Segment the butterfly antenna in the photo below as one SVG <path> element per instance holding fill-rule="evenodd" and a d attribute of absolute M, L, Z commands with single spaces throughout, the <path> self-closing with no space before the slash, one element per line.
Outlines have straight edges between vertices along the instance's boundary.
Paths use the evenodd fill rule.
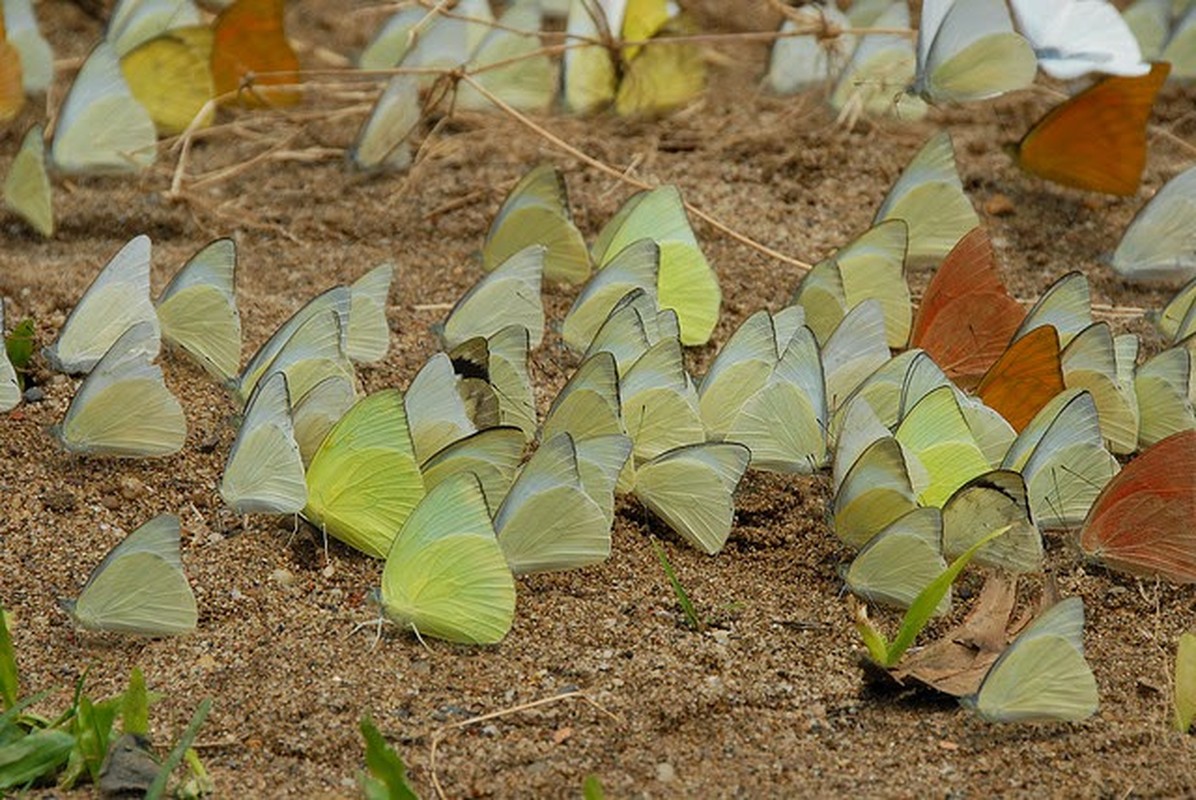
<path fill-rule="evenodd" d="M 419 642 L 427 651 L 431 652 L 431 649 L 420 633 L 417 626 L 413 623 L 411 623 L 410 627 L 415 636 Z"/>

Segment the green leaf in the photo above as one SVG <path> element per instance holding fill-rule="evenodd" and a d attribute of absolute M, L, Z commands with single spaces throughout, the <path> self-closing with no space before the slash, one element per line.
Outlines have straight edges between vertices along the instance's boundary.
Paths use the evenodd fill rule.
<path fill-rule="evenodd" d="M 869 651 L 870 656 L 880 665 L 886 668 L 895 666 L 932 617 L 935 611 L 955 580 L 976 553 L 986 544 L 1009 530 L 1013 526 L 1006 526 L 993 531 L 975 543 L 959 556 L 937 577 L 921 591 L 907 610 L 897 635 L 891 643 L 887 643 L 884 636 L 867 621 L 866 613 L 857 616 L 856 627 Z"/>
<path fill-rule="evenodd" d="M 192 748 L 188 748 L 184 755 L 190 774 L 186 781 L 176 791 L 176 799 L 181 800 L 197 800 L 215 794 L 215 785 L 202 763 L 196 751 Z"/>
<path fill-rule="evenodd" d="M 172 773 L 182 760 L 185 752 L 190 746 L 211 709 L 212 703 L 211 698 L 205 698 L 198 706 L 188 726 L 171 752 L 165 760 L 157 777 L 145 795 L 145 800 L 160 800 L 166 790 Z"/>
<path fill-rule="evenodd" d="M 6 709 L 11 709 L 16 705 L 19 694 L 19 677 L 14 650 L 7 624 L 7 615 L 0 606 L 0 692 Z"/>
<path fill-rule="evenodd" d="M 84 694 L 79 700 L 77 713 L 72 721 L 71 728 L 75 740 L 67 770 L 61 781 L 62 787 L 70 789 L 85 772 L 94 784 L 98 782 L 101 768 L 108 751 L 116 715 L 119 704 L 108 702 L 95 704 Z"/>
<path fill-rule="evenodd" d="M 149 713 L 149 700 L 143 675 L 139 668 L 134 667 L 130 674 L 128 687 L 123 696 L 121 713 L 123 733 L 139 735 L 148 737 L 149 729 L 148 717 Z"/>
<path fill-rule="evenodd" d="M 590 774 L 585 777 L 582 786 L 582 792 L 583 800 L 605 800 L 605 795 L 603 786 L 598 776 L 594 774 Z"/>
<path fill-rule="evenodd" d="M 1184 632 L 1179 639 L 1176 658 L 1174 690 L 1175 727 L 1182 733 L 1186 733 L 1191 727 L 1196 715 L 1196 633 Z"/>
<path fill-rule="evenodd" d="M 51 775 L 66 762 L 74 745 L 74 738 L 67 732 L 55 729 L 36 731 L 0 749 L 0 789 L 9 789 L 23 786 L 37 779 Z"/>
<path fill-rule="evenodd" d="M 657 557 L 670 583 L 678 603 L 681 608 L 690 627 L 697 631 L 701 631 L 704 627 L 702 621 L 698 615 L 695 607 L 681 583 L 667 557 L 665 550 L 656 539 L 652 539 L 652 544 Z"/>
<path fill-rule="evenodd" d="M 407 782 L 405 765 L 400 756 L 389 746 L 368 715 L 361 719 L 359 727 L 366 743 L 365 757 L 368 774 L 363 773 L 360 777 L 363 792 L 369 800 L 418 800 L 418 796 Z"/>

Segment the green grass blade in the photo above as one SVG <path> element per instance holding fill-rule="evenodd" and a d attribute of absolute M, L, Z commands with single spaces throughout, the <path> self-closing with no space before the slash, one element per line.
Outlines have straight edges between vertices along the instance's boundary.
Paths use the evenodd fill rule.
<path fill-rule="evenodd" d="M 669 581 L 678 603 L 683 612 L 688 624 L 696 631 L 701 631 L 704 627 L 695 607 L 681 583 L 667 557 L 665 550 L 656 539 L 652 539 L 652 544 L 657 557 Z"/>
<path fill-rule="evenodd" d="M 1190 729 L 1196 716 L 1196 633 L 1184 632 L 1179 639 L 1176 658 L 1174 692 L 1175 727 L 1184 734 Z"/>
<path fill-rule="evenodd" d="M 406 767 L 400 756 L 389 746 L 368 715 L 361 719 L 359 727 L 366 744 L 365 758 L 368 774 L 363 773 L 361 780 L 363 791 L 370 800 L 418 800 L 418 796 L 407 782 Z"/>
<path fill-rule="evenodd" d="M 134 667 L 130 674 L 128 687 L 123 697 L 121 713 L 123 733 L 139 735 L 148 737 L 149 727 L 148 719 L 149 711 L 149 700 L 144 677 L 139 668 Z"/>
<path fill-rule="evenodd" d="M 166 790 L 172 773 L 182 760 L 185 753 L 190 747 L 199 730 L 211 709 L 212 703 L 211 698 L 205 698 L 198 706 L 188 726 L 162 765 L 161 769 L 145 795 L 145 800 L 160 800 Z"/>
<path fill-rule="evenodd" d="M 0 695 L 3 699 L 5 708 L 10 710 L 16 705 L 19 694 L 19 676 L 13 646 L 7 624 L 7 615 L 0 606 Z"/>
<path fill-rule="evenodd" d="M 66 762 L 74 746 L 75 740 L 68 732 L 54 729 L 36 731 L 18 740 L 0 748 L 0 789 L 9 789 L 23 786 L 37 779 L 51 775 Z"/>
<path fill-rule="evenodd" d="M 588 774 L 584 780 L 582 786 L 582 792 L 583 800 L 605 800 L 605 794 L 603 786 L 598 776 L 594 774 Z"/>

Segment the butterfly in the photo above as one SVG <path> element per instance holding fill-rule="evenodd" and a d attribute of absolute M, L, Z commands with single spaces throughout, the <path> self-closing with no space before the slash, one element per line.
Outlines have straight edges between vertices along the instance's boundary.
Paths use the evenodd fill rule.
<path fill-rule="evenodd" d="M 582 467 L 581 447 L 566 432 L 543 442 L 525 465 L 494 515 L 494 525 L 504 555 L 514 574 L 572 569 L 603 561 L 610 555 L 611 518 L 605 511 L 606 506 L 613 507 L 614 482 L 617 478 L 618 467 L 601 482 L 587 484 Z M 624 459 L 630 447 L 623 447 Z"/>
<path fill-rule="evenodd" d="M 793 94 L 806 89 L 825 85 L 839 74 L 856 45 L 857 37 L 850 33 L 836 33 L 853 27 L 850 20 L 834 6 L 812 5 L 794 9 L 794 17 L 785 17 L 778 32 L 780 36 L 774 41 L 771 51 L 768 70 L 764 82 L 768 89 L 777 94 Z"/>
<path fill-rule="evenodd" d="M 405 410 L 417 461 L 422 463 L 442 448 L 483 428 L 500 424 L 500 412 L 497 397 L 489 384 L 476 378 L 461 378 L 455 372 L 451 358 L 446 353 L 436 353 L 425 363 L 412 380 L 404 396 Z"/>
<path fill-rule="evenodd" d="M 1137 192 L 1145 165 L 1147 149 L 1146 130 L 1155 99 L 1170 70 L 1167 62 L 1154 63 L 1149 73 L 1136 77 L 1111 76 L 1104 78 L 1051 110 L 1030 128 L 1015 148 L 1015 162 L 1023 170 L 1055 183 L 1084 190 L 1127 196 Z"/>
<path fill-rule="evenodd" d="M 1196 428 L 1196 413 L 1190 393 L 1193 369 L 1193 354 L 1182 345 L 1161 351 L 1138 367 L 1134 379 L 1134 389 L 1139 411 L 1138 446 L 1148 447 L 1179 431 Z"/>
<path fill-rule="evenodd" d="M 214 37 L 213 30 L 203 25 L 175 27 L 143 42 L 120 57 L 121 72 L 132 94 L 148 113 L 159 135 L 172 136 L 182 133 L 194 124 L 198 128 L 208 127 L 216 115 L 209 103 L 215 95 L 211 66 Z"/>
<path fill-rule="evenodd" d="M 1196 583 L 1196 430 L 1186 430 L 1174 434 L 1150 446 L 1109 481 L 1093 504 L 1080 532 L 1080 545 L 1085 554 L 1113 569 L 1139 575 L 1158 576 L 1175 584 Z"/>
<path fill-rule="evenodd" d="M 1031 0 L 1009 0 L 1021 31 L 1033 46 L 1041 69 L 1053 78 L 1064 80 L 1074 79 L 1091 72 L 1125 76 L 1140 76 L 1150 71 L 1150 65 L 1144 62 L 1136 39 L 1115 5 L 1104 0 L 1063 0 L 1049 4 Z"/>
<path fill-rule="evenodd" d="M 912 313 L 910 291 L 905 278 L 904 266 L 908 242 L 908 227 L 903 220 L 895 219 L 879 223 L 840 249 L 832 256 L 816 264 L 800 281 L 790 301 L 791 305 L 799 305 L 805 310 L 805 323 L 814 333 L 820 343 L 824 343 L 845 315 L 856 306 L 867 299 L 874 299 L 880 303 L 885 317 L 886 342 L 891 347 L 902 347 L 908 342 Z"/>
<path fill-rule="evenodd" d="M 1038 64 L 1029 42 L 1014 31 L 1008 10 L 1002 0 L 926 0 L 922 6 L 917 43 L 917 69 L 912 91 L 932 103 L 974 101 L 993 97 L 1029 86 L 1035 77 Z"/>
<path fill-rule="evenodd" d="M 302 513 L 305 519 L 324 532 L 373 557 L 386 558 L 396 534 L 426 492 L 409 434 L 402 396 L 398 390 L 391 389 L 374 393 L 359 400 L 335 425 L 321 443 L 306 471 L 307 504 Z"/>
<path fill-rule="evenodd" d="M 139 323 L 147 324 L 146 335 L 135 340 L 149 358 L 156 356 L 160 346 L 160 333 L 158 319 L 149 295 L 149 278 L 151 245 L 148 236 L 140 235 L 126 243 L 100 272 L 71 312 L 55 340 L 43 353 L 54 369 L 68 373 L 89 372 L 116 340 L 131 327 Z"/>
<path fill-rule="evenodd" d="M 147 322 L 139 322 L 126 330 L 111 346 L 84 380 L 71 401 L 61 424 L 53 431 L 65 448 L 72 452 L 115 457 L 147 457 L 173 454 L 181 449 L 186 437 L 186 421 L 181 407 L 164 383 L 161 368 L 151 363 L 146 343 L 153 340 L 154 331 Z"/>
<path fill-rule="evenodd" d="M 635 469 L 633 494 L 638 500 L 690 544 L 711 555 L 722 550 L 731 531 L 734 519 L 733 494 L 749 464 L 751 453 L 746 446 L 733 442 L 706 442 L 682 446 L 665 452 Z"/>
<path fill-rule="evenodd" d="M 4 27 L 4 20 L 0 17 L 0 123 L 5 123 L 14 119 L 19 115 L 25 104 L 25 93 L 22 78 L 22 67 L 20 53 L 7 39 Z"/>
<path fill-rule="evenodd" d="M 178 518 L 170 514 L 162 514 L 148 521 L 130 533 L 110 551 L 93 571 L 76 599 L 59 601 L 63 608 L 85 629 L 148 636 L 180 635 L 193 631 L 197 624 L 196 601 L 183 570 L 180 555 L 180 527 Z"/>
<path fill-rule="evenodd" d="M 426 26 L 425 21 L 434 16 L 433 12 L 418 6 L 404 6 L 389 17 L 378 29 L 371 40 L 358 56 L 357 65 L 363 70 L 381 70 L 390 69 L 398 65 L 417 36 Z M 488 3 L 483 6 L 488 14 L 489 8 Z"/>
<path fill-rule="evenodd" d="M 1175 728 L 1182 733 L 1188 733 L 1196 716 L 1196 634 L 1186 632 L 1180 635 L 1177 645 L 1174 682 L 1174 702 Z"/>
<path fill-rule="evenodd" d="M 5 339 L 4 334 L 4 311 L 2 298 L 0 301 L 0 412 L 6 412 L 17 406 L 20 402 L 22 397 L 21 386 L 13 364 L 8 355 L 6 347 L 2 346 Z"/>
<path fill-rule="evenodd" d="M 583 237 L 573 221 L 569 206 L 567 188 L 560 171 L 549 165 L 541 165 L 528 172 L 510 191 L 493 220 L 482 249 L 483 267 L 491 271 L 517 252 L 531 245 L 542 245 L 546 250 L 544 257 L 544 278 L 578 284 L 589 278 L 591 267 L 589 253 Z"/>
<path fill-rule="evenodd" d="M 929 507 L 914 509 L 895 520 L 869 540 L 856 555 L 844 574 L 845 584 L 851 592 L 870 602 L 907 609 L 927 585 L 937 578 L 947 567 L 942 548 L 942 518 L 938 508 Z M 935 609 L 937 615 L 945 614 L 950 610 L 951 600 L 949 589 Z"/>
<path fill-rule="evenodd" d="M 389 297 L 396 266 L 390 262 L 384 262 L 370 270 L 349 286 L 350 292 L 350 309 L 346 336 L 345 353 L 353 361 L 359 363 L 374 363 L 383 359 L 390 348 L 390 328 L 386 314 L 389 302 Z"/>
<path fill-rule="evenodd" d="M 812 331 L 801 325 L 785 331 L 784 311 L 775 318 L 763 310 L 745 320 L 713 362 L 699 389 L 699 408 L 711 439 L 741 442 L 750 449 L 752 468 L 782 472 L 810 473 L 826 460 L 827 401 L 819 351 Z"/>
<path fill-rule="evenodd" d="M 706 432 L 698 411 L 698 398 L 691 379 L 685 370 L 681 344 L 677 338 L 664 338 L 649 349 L 626 371 L 619 383 L 621 417 L 626 433 L 632 440 L 635 463 L 649 460 L 668 450 L 681 446 L 706 441 Z"/>
<path fill-rule="evenodd" d="M 421 118 L 418 76 L 402 72 L 389 80 L 359 131 L 348 155 L 353 166 L 363 171 L 402 170 L 411 165 L 412 157 L 409 139 Z"/>
<path fill-rule="evenodd" d="M 556 94 L 557 70 L 554 63 L 544 51 L 538 37 L 527 35 L 519 31 L 538 31 L 541 23 L 541 11 L 535 3 L 512 5 L 501 15 L 495 27 L 485 34 L 465 65 L 465 69 L 482 88 L 516 110 L 542 112 L 548 110 Z M 465 109 L 488 110 L 493 107 L 491 100 L 469 82 L 463 82 L 458 85 L 455 105 Z M 550 277 L 558 277 L 550 270 Z"/>
<path fill-rule="evenodd" d="M 1077 334 L 1091 325 L 1093 321 L 1090 287 L 1086 276 L 1080 271 L 1072 271 L 1063 275 L 1049 286 L 1025 315 L 1012 339 L 1018 340 L 1040 326 L 1054 327 L 1061 347 L 1068 345 Z"/>
<path fill-rule="evenodd" d="M 31 0 L 3 0 L 3 20 L 8 42 L 15 48 L 19 55 L 21 80 L 25 93 L 31 95 L 46 91 L 52 83 L 54 72 L 54 58 L 50 46 L 40 31 Z"/>
<path fill-rule="evenodd" d="M 923 296 L 913 320 L 910 346 L 923 349 L 947 374 L 966 388 L 978 381 L 999 358 L 1023 319 L 1023 308 L 1009 293 L 1001 281 L 991 243 L 983 229 L 975 228 L 956 244 L 933 276 Z"/>
<path fill-rule="evenodd" d="M 961 701 L 989 722 L 1026 722 L 1075 721 L 1087 718 L 1097 711 L 1098 699 L 1096 682 L 1083 654 L 1084 607 L 1081 598 L 1071 597 L 1058 602 L 1043 612 L 1020 633 L 989 669 L 977 692 Z"/>
<path fill-rule="evenodd" d="M 1159 58 L 1171 64 L 1173 71 L 1172 76 L 1177 80 L 1188 81 L 1196 77 L 1196 59 L 1193 55 L 1196 50 L 1196 11 L 1189 5 L 1188 10 L 1176 24 Z"/>
<path fill-rule="evenodd" d="M 288 514 L 301 512 L 307 501 L 307 489 L 304 476 L 304 467 L 298 444 L 295 440 L 286 378 L 283 372 L 273 372 L 259 383 L 246 407 L 244 416 L 226 463 L 218 491 L 224 501 L 239 514 L 255 513 Z"/>
<path fill-rule="evenodd" d="M 232 96 L 235 101 L 245 105 L 289 106 L 298 103 L 301 95 L 292 85 L 299 81 L 299 62 L 284 33 L 284 0 L 235 0 L 221 11 L 212 25 L 211 75 L 216 98 Z"/>
<path fill-rule="evenodd" d="M 1032 520 L 1025 481 L 1018 472 L 1007 470 L 994 470 L 975 477 L 959 488 L 942 506 L 943 552 L 947 558 L 956 558 L 992 532 L 1002 528 L 1006 531 L 981 547 L 972 557 L 975 563 L 1017 573 L 1041 571 L 1043 560 L 1043 543 L 1041 533 Z"/>
<path fill-rule="evenodd" d="M 601 230 L 591 249 L 594 261 L 602 270 L 611 264 L 625 247 L 642 239 L 651 239 L 659 245 L 660 257 L 657 284 L 657 299 L 660 308 L 675 310 L 679 321 L 682 344 L 689 346 L 704 344 L 709 340 L 718 319 L 722 296 L 717 276 L 708 263 L 692 230 L 680 192 L 675 186 L 669 185 L 638 193 L 629 198 Z"/>
<path fill-rule="evenodd" d="M 1129 454 L 1137 448 L 1140 414 L 1137 396 L 1134 388 L 1135 368 L 1139 345 L 1138 337 L 1133 333 L 1114 336 L 1107 322 L 1099 322 L 1090 325 L 1078 333 L 1062 352 L 1060 358 L 1064 385 L 1068 388 L 1086 389 L 1091 394 L 1097 407 L 1102 435 L 1109 450 L 1116 454 Z"/>
<path fill-rule="evenodd" d="M 378 595 L 384 614 L 396 624 L 414 631 L 419 636 L 431 636 L 454 642 L 491 645 L 505 637 L 513 622 L 515 603 L 515 582 L 497 540 L 480 483 L 472 474 L 459 474 L 440 483 L 421 499 L 402 523 L 387 554 Z"/>
<path fill-rule="evenodd" d="M 871 33 L 861 36 L 829 97 L 831 107 L 838 112 L 841 121 L 853 119 L 863 113 L 878 115 L 889 114 L 905 120 L 921 119 L 927 113 L 928 107 L 923 99 L 905 92 L 914 80 L 916 68 L 916 53 L 913 43 L 906 36 L 888 33 Z M 907 29 L 911 26 L 908 4 L 886 2 L 878 16 L 866 23 L 852 22 L 854 27 L 872 27 L 882 30 Z M 857 4 L 853 4 L 850 14 L 855 13 Z"/>
<path fill-rule="evenodd" d="M 886 341 L 886 329 L 883 309 L 878 301 L 870 299 L 862 302 L 846 314 L 821 346 L 821 361 L 824 375 L 826 404 L 832 413 L 870 375 L 892 357 Z"/>
<path fill-rule="evenodd" d="M 1155 60 L 1171 60 L 1160 57 L 1170 33 L 1171 9 L 1171 0 L 1136 0 L 1122 10 L 1122 18 L 1137 42 L 1141 53 L 1141 58 L 1148 61 Z"/>
<path fill-rule="evenodd" d="M 497 402 L 499 424 L 512 425 L 521 429 L 529 441 L 536 436 L 537 416 L 534 391 L 528 370 L 528 363 L 530 344 L 528 331 L 520 325 L 510 325 L 487 337 L 474 337 L 459 344 L 448 353 L 455 373 L 462 379 L 477 379 L 489 385 Z"/>
<path fill-rule="evenodd" d="M 555 397 L 542 423 L 539 436 L 541 442 L 550 440 L 560 433 L 568 432 L 577 443 L 593 437 L 624 433 L 621 412 L 618 372 L 614 356 L 603 350 L 594 354 L 583 361 Z"/>
<path fill-rule="evenodd" d="M 996 410 L 1018 431 L 1022 430 L 1046 403 L 1065 388 L 1061 362 L 1059 338 L 1053 325 L 1045 325 L 1036 328 L 1013 342 L 987 372 L 976 388 L 976 394 L 988 406 Z"/>
<path fill-rule="evenodd" d="M 896 428 L 895 437 L 905 452 L 919 501 L 923 505 L 941 507 L 956 490 L 970 479 L 989 470 L 991 465 L 972 432 L 953 387 L 943 386 L 929 392 L 908 410 Z"/>
<path fill-rule="evenodd" d="M 616 302 L 605 319 L 598 328 L 585 351 L 584 359 L 598 352 L 607 352 L 614 356 L 619 375 L 623 375 L 644 353 L 664 339 L 680 339 L 680 326 L 676 313 L 671 309 L 659 309 L 653 292 L 633 289 Z"/>
<path fill-rule="evenodd" d="M 163 340 L 180 348 L 211 374 L 223 382 L 235 376 L 240 365 L 241 349 L 241 324 L 235 296 L 236 246 L 231 238 L 213 240 L 187 261 L 162 292 L 155 306 Z"/>
<path fill-rule="evenodd" d="M 463 473 L 472 473 L 481 483 L 488 507 L 498 509 L 516 477 L 522 460 L 526 442 L 520 429 L 509 426 L 498 426 L 483 430 L 452 442 L 431 456 L 420 465 L 424 485 L 428 491 L 449 477 Z"/>
<path fill-rule="evenodd" d="M 840 540 L 852 547 L 861 548 L 882 530 L 918 507 L 917 496 L 912 484 L 902 447 L 893 436 L 884 435 L 868 443 L 856 457 L 843 459 L 849 466 L 843 470 L 838 481 L 832 507 L 833 531 Z M 836 454 L 837 471 L 841 468 Z"/>
<path fill-rule="evenodd" d="M 119 0 L 110 13 L 105 36 L 118 56 L 122 57 L 141 44 L 173 29 L 201 25 L 201 15 L 192 0 Z"/>
<path fill-rule="evenodd" d="M 45 148 L 41 125 L 34 125 L 27 132 L 9 170 L 3 189 L 5 205 L 19 216 L 44 238 L 53 236 L 55 226 L 52 199 L 52 191 L 45 163 Z"/>
<path fill-rule="evenodd" d="M 1184 339 L 1196 332 L 1196 278 L 1193 278 L 1179 290 L 1154 319 L 1156 327 L 1168 340 L 1174 343 Z"/>
<path fill-rule="evenodd" d="M 940 262 L 965 235 L 979 225 L 979 220 L 963 188 L 956 166 L 952 140 L 946 131 L 933 135 L 908 164 L 880 205 L 873 220 L 874 225 L 889 219 L 903 219 L 908 227 L 906 266 Z"/>
<path fill-rule="evenodd" d="M 544 317 L 541 288 L 546 251 L 544 246 L 537 244 L 527 247 L 513 254 L 473 286 L 458 300 L 442 323 L 434 328 L 445 347 L 451 349 L 467 339 L 477 336 L 488 337 L 510 324 L 519 324 L 528 330 L 530 347 L 539 347 L 543 337 Z"/>
<path fill-rule="evenodd" d="M 334 425 L 358 401 L 357 387 L 352 375 L 339 371 L 333 371 L 318 381 L 299 398 L 291 397 L 291 413 L 294 435 L 305 465 L 309 464 L 316 451 Z"/>
<path fill-rule="evenodd" d="M 1000 467 L 1020 472 L 1025 480 L 1033 519 L 1040 528 L 1059 528 L 1080 524 L 1100 491 L 1119 470 L 1117 459 L 1104 447 L 1096 405 L 1089 393 L 1082 390 L 1066 390 L 1049 401 L 1016 437 Z"/>
<path fill-rule="evenodd" d="M 103 41 L 96 45 L 82 65 L 60 106 L 50 149 L 50 161 L 60 172 L 84 174 L 138 172 L 152 165 L 156 159 L 157 133 L 150 115 L 132 94 L 121 72 L 119 63 L 111 45 Z"/>
<path fill-rule="evenodd" d="M 1124 279 L 1134 282 L 1189 280 L 1196 277 L 1196 166 L 1172 178 L 1139 211 L 1125 231 L 1110 261 L 1113 270 Z"/>

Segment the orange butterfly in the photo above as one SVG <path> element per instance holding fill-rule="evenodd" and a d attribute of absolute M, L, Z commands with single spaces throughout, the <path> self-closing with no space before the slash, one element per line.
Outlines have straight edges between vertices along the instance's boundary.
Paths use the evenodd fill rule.
<path fill-rule="evenodd" d="M 976 389 L 976 393 L 987 405 L 1000 413 L 1016 431 L 1021 432 L 1042 407 L 1065 388 L 1062 370 L 1058 334 L 1053 326 L 1045 325 L 1034 329 L 1011 344 L 985 375 Z"/>
<path fill-rule="evenodd" d="M 1030 129 L 1017 146 L 1014 160 L 1022 169 L 1056 183 L 1087 190 L 1119 195 L 1132 195 L 1137 192 L 1146 160 L 1146 128 L 1155 99 L 1170 71 L 1169 63 L 1157 62 L 1147 74 L 1137 77 L 1106 77 L 1053 109 Z"/>
<path fill-rule="evenodd" d="M 923 348 L 948 376 L 965 386 L 974 385 L 999 358 L 1023 319 L 1025 312 L 1016 299 L 1009 295 L 998 274 L 995 255 L 986 232 L 978 226 L 961 239 L 946 257 L 929 284 L 918 308 L 913 324 L 910 346 Z"/>
<path fill-rule="evenodd" d="M 19 54 L 15 47 L 7 41 L 3 20 L 0 16 L 0 123 L 8 122 L 17 116 L 23 107 L 25 100 L 22 78 L 22 68 Z"/>
<path fill-rule="evenodd" d="M 214 89 L 217 96 L 236 92 L 238 101 L 246 105 L 293 105 L 301 99 L 296 89 L 265 90 L 262 86 L 294 84 L 298 82 L 299 61 L 284 34 L 284 0 L 237 0 L 221 12 L 214 22 L 211 66 Z M 252 75 L 251 91 L 239 91 Z"/>
<path fill-rule="evenodd" d="M 1196 583 L 1196 430 L 1186 430 L 1172 435 L 1150 447 L 1128 465 L 1107 484 L 1092 506 L 1080 534 L 1081 550 L 1111 568 L 1138 575 L 1158 576 L 1175 583 Z"/>

